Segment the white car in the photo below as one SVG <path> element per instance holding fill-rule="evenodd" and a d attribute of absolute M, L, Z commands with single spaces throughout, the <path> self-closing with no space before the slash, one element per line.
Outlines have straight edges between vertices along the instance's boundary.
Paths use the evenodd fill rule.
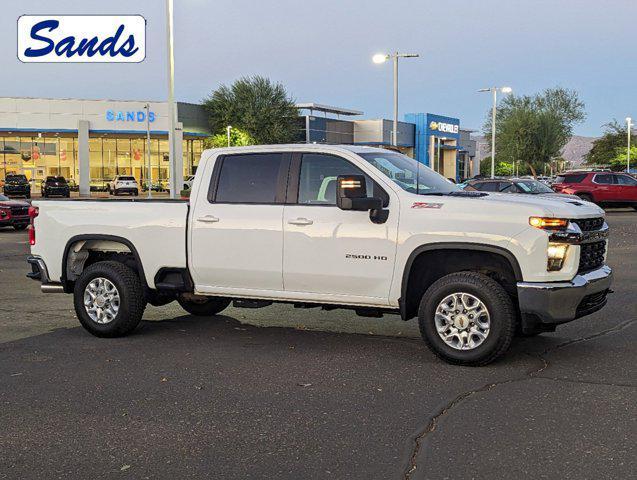
<path fill-rule="evenodd" d="M 440 357 L 451 363 L 484 366 L 507 351 L 516 330 L 531 336 L 599 310 L 606 304 L 613 273 L 605 264 L 608 229 L 602 208 L 586 201 L 571 202 L 534 196 L 462 191 L 438 173 L 400 153 L 371 147 L 315 145 L 275 145 L 217 149 L 204 152 L 192 188 L 190 203 L 170 200 L 148 202 L 60 201 L 35 201 L 30 231 L 32 278 L 40 280 L 43 291 L 73 293 L 77 318 L 95 336 L 111 337 L 129 334 L 139 324 L 146 304 L 160 305 L 176 300 L 188 313 L 213 317 L 233 302 L 235 306 L 256 308 L 283 301 L 304 308 L 316 307 L 352 309 L 364 317 L 398 313 L 405 321 L 417 316 L 424 342 Z"/>
<path fill-rule="evenodd" d="M 109 194 L 114 195 L 118 195 L 124 193 L 136 196 L 140 195 L 139 194 L 139 185 L 134 176 L 129 176 L 117 175 L 108 185 L 108 190 Z"/>
<path fill-rule="evenodd" d="M 184 180 L 184 189 L 191 189 L 193 184 L 194 178 L 195 180 L 195 175 L 188 175 Z"/>

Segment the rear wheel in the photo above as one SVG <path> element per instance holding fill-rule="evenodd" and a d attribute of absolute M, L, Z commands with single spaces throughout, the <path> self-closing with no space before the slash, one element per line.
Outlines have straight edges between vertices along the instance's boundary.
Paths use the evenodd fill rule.
<path fill-rule="evenodd" d="M 423 296 L 419 310 L 419 327 L 424 341 L 437 356 L 450 363 L 471 366 L 481 366 L 490 363 L 506 352 L 510 345 L 515 332 L 516 316 L 512 301 L 501 285 L 486 275 L 475 272 L 458 272 L 443 277 L 434 283 Z"/>
<path fill-rule="evenodd" d="M 143 288 L 138 275 L 130 268 L 122 263 L 110 261 L 103 261 L 89 266 L 75 283 L 74 294 L 74 305 L 77 316 L 82 326 L 92 334 L 99 337 L 114 337 L 123 336 L 135 329 L 141 320 L 146 304 Z"/>
<path fill-rule="evenodd" d="M 207 298 L 204 298 L 200 300 L 186 300 L 182 298 L 177 299 L 180 306 L 189 313 L 196 316 L 214 316 L 229 306 L 230 300 L 225 298 L 215 297 L 211 297 Z"/>

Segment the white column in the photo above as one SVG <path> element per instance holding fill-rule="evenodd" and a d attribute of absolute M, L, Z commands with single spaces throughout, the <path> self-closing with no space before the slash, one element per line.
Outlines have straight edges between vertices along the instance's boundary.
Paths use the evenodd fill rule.
<path fill-rule="evenodd" d="M 89 151 L 89 121 L 83 120 L 78 120 L 78 155 L 79 177 L 79 192 L 81 197 L 86 197 L 90 196 L 90 174 Z"/>

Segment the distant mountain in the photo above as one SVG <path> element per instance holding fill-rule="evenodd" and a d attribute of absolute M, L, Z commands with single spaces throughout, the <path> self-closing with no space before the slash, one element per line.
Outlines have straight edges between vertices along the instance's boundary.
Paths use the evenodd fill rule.
<path fill-rule="evenodd" d="M 596 137 L 573 136 L 562 150 L 561 154 L 564 159 L 570 162 L 571 168 L 578 167 L 584 162 L 584 156 L 591 150 L 593 142 L 596 140 Z"/>
<path fill-rule="evenodd" d="M 562 150 L 561 154 L 564 159 L 570 162 L 571 168 L 579 167 L 583 163 L 585 155 L 589 152 L 592 147 L 592 143 L 596 140 L 597 137 L 587 137 L 574 135 Z M 479 160 L 490 155 L 490 140 L 481 135 L 472 135 L 472 139 L 477 142 L 476 155 Z"/>

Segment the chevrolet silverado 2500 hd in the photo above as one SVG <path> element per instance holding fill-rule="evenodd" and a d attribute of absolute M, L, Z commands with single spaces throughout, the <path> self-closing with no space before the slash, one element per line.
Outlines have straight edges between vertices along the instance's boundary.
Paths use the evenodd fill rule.
<path fill-rule="evenodd" d="M 591 203 L 575 199 L 536 198 L 532 196 L 462 191 L 436 172 L 399 153 L 371 147 L 313 145 L 278 145 L 210 150 L 203 153 L 193 184 L 190 201 L 105 200 L 35 201 L 30 211 L 31 277 L 42 282 L 42 291 L 72 293 L 79 322 L 92 334 L 105 337 L 125 335 L 138 326 L 147 303 L 159 305 L 176 300 L 192 315 L 216 315 L 234 301 L 235 306 L 260 307 L 276 302 L 291 303 L 299 307 L 349 308 L 366 317 L 398 312 L 406 321 L 417 316 L 423 339 L 433 352 L 448 362 L 482 366 L 506 352 L 516 331 L 528 335 L 554 330 L 557 325 L 597 311 L 605 305 L 612 278 L 611 269 L 605 265 L 608 229 L 603 210 Z"/>

